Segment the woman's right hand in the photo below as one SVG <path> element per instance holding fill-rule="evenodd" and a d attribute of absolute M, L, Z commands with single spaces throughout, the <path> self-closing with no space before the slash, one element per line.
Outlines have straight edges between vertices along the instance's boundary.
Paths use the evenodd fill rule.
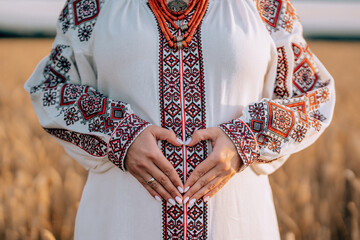
<path fill-rule="evenodd" d="M 146 189 L 155 199 L 161 201 L 161 197 L 169 202 L 170 204 L 175 205 L 175 201 L 182 205 L 183 184 L 178 174 L 172 165 L 164 156 L 158 146 L 157 141 L 162 140 L 166 141 L 175 146 L 182 146 L 177 140 L 176 135 L 173 131 L 153 125 L 148 127 L 137 137 L 128 150 L 125 162 L 125 166 L 128 172 L 132 174 Z M 156 180 L 149 184 L 148 181 L 152 178 Z"/>

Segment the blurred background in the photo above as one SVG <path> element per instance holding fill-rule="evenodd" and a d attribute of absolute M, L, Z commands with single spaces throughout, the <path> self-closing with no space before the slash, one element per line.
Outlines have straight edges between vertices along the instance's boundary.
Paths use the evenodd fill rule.
<path fill-rule="evenodd" d="M 84 169 L 64 153 L 61 147 L 42 130 L 32 108 L 28 95 L 23 89 L 23 85 L 41 59 L 49 54 L 55 31 L 56 20 L 65 0 L 0 0 L 0 112 L 0 239 L 12 240 L 21 239 L 72 239 L 75 216 L 87 174 Z M 292 0 L 304 26 L 306 37 L 311 48 L 325 65 L 336 81 L 337 101 L 333 123 L 316 143 L 304 151 L 292 156 L 285 165 L 270 177 L 273 189 L 282 239 L 287 240 L 301 239 L 308 240 L 316 239 L 353 240 L 360 240 L 360 115 L 359 111 L 360 99 L 360 0 L 316 0 L 310 1 Z"/>

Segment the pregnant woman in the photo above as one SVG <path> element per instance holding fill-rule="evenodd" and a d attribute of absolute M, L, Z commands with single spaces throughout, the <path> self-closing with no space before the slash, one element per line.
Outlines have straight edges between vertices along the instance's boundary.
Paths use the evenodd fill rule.
<path fill-rule="evenodd" d="M 55 137 L 68 153 L 89 171 L 76 219 L 75 239 L 97 240 L 101 239 L 138 240 L 179 239 L 190 240 L 280 239 L 268 175 L 281 166 L 290 155 L 311 145 L 331 122 L 335 100 L 334 83 L 331 76 L 309 48 L 302 36 L 302 26 L 289 0 L 67 0 L 58 20 L 57 35 L 50 55 L 42 60 L 25 86 L 30 95 L 36 112 L 45 131 Z"/>

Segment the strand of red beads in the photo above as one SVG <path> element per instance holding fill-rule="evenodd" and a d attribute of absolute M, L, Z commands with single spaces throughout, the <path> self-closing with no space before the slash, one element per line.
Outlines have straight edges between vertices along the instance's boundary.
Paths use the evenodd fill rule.
<path fill-rule="evenodd" d="M 187 47 L 190 43 L 192 39 L 206 12 L 208 6 L 209 0 L 191 0 L 188 7 L 185 11 L 179 12 L 174 12 L 168 9 L 166 4 L 166 0 L 148 0 L 150 6 L 158 22 L 160 28 L 165 37 L 170 47 L 177 49 L 182 49 Z M 195 9 L 194 13 L 189 23 L 178 26 L 174 21 L 179 21 L 184 19 L 188 14 L 194 10 Z M 169 23 L 177 30 L 181 29 L 181 35 L 175 37 L 171 32 L 169 28 L 168 23 Z"/>

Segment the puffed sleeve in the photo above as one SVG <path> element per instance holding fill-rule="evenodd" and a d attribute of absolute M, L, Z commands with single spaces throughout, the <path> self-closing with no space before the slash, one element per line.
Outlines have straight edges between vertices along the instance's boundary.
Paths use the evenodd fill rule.
<path fill-rule="evenodd" d="M 271 36 L 275 44 L 277 52 L 273 60 L 274 66 L 270 67 L 265 80 L 264 98 L 247 106 L 240 117 L 220 125 L 221 129 L 232 139 L 244 163 L 243 168 L 251 165 L 258 174 L 270 174 L 283 164 L 289 155 L 304 149 L 314 143 L 329 125 L 333 116 L 335 101 L 334 80 L 316 56 L 312 53 L 302 35 L 302 26 L 290 0 L 256 0 L 255 4 L 260 16 Z"/>
<path fill-rule="evenodd" d="M 115 165 L 124 170 L 124 160 L 128 149 L 137 136 L 150 124 L 136 115 L 128 104 L 117 99 L 111 99 L 106 96 L 96 89 L 97 84 L 96 73 L 90 59 L 91 55 L 92 34 L 95 27 L 97 18 L 101 16 L 101 11 L 104 1 L 73 1 L 66 2 L 64 9 L 60 15 L 57 26 L 57 34 L 50 55 L 41 61 L 32 75 L 25 85 L 25 89 L 30 93 L 32 102 L 40 123 L 44 130 L 56 138 L 64 147 L 67 153 L 87 169 L 98 171 L 104 171 Z"/>

